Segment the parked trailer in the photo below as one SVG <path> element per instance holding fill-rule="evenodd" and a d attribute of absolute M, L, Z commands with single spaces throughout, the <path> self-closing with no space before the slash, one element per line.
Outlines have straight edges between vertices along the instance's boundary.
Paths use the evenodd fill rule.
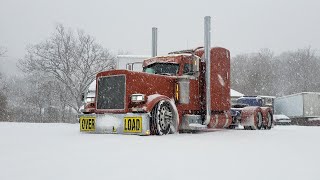
<path fill-rule="evenodd" d="M 291 118 L 302 117 L 320 117 L 320 93 L 314 92 L 301 92 L 303 93 L 299 93 L 281 97 L 276 98 L 275 101 L 275 114 L 283 114 Z"/>
<path fill-rule="evenodd" d="M 283 114 L 287 116 L 291 119 L 291 123 L 293 124 L 310 125 L 315 125 L 319 124 L 320 126 L 320 121 L 313 119 L 317 119 L 317 117 L 320 117 L 320 93 L 316 92 L 301 92 L 303 93 L 299 93 L 281 97 L 276 98 L 274 103 L 275 109 L 275 114 Z"/>
<path fill-rule="evenodd" d="M 98 73 L 96 77 L 97 86 L 96 93 L 94 114 L 84 115 L 80 116 L 80 131 L 94 133 L 134 134 L 141 135 L 164 135 L 183 131 L 187 131 L 223 128 L 230 128 L 233 123 L 233 119 L 236 118 L 237 122 L 249 130 L 262 129 L 264 126 L 264 121 L 271 121 L 272 112 L 257 106 L 249 106 L 231 110 L 230 87 L 230 50 L 220 47 L 210 48 L 210 17 L 205 17 L 205 46 L 193 49 L 172 52 L 165 56 L 157 56 L 143 61 L 143 72 L 139 72 L 124 70 L 111 70 Z"/>

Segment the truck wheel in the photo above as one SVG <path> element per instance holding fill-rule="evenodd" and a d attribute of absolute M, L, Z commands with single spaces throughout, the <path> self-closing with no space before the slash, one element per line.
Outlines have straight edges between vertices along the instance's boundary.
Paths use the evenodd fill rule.
<path fill-rule="evenodd" d="M 150 125 L 151 134 L 154 135 L 165 135 L 169 133 L 175 133 L 177 127 L 176 126 L 176 116 L 174 112 L 174 110 L 170 102 L 165 100 L 162 100 L 155 106 L 151 112 Z"/>
<path fill-rule="evenodd" d="M 272 115 L 269 111 L 267 114 L 267 118 L 266 116 L 267 120 L 267 125 L 264 127 L 268 130 L 270 130 L 271 129 L 273 120 Z"/>
<path fill-rule="evenodd" d="M 257 129 L 260 130 L 263 126 L 263 117 L 261 112 L 258 112 L 257 115 L 257 121 L 258 119 L 257 125 Z"/>
<path fill-rule="evenodd" d="M 262 113 L 260 112 L 258 112 L 256 116 L 257 116 L 256 119 L 257 117 L 257 122 L 256 126 L 247 126 L 247 129 L 245 128 L 247 130 L 257 130 L 255 129 L 260 130 L 263 126 L 263 122 Z"/>
<path fill-rule="evenodd" d="M 254 130 L 259 129 L 260 130 L 263 126 L 262 114 L 263 113 L 259 112 L 257 114 L 257 124 L 254 126 L 244 126 L 244 129 L 247 130 Z"/>

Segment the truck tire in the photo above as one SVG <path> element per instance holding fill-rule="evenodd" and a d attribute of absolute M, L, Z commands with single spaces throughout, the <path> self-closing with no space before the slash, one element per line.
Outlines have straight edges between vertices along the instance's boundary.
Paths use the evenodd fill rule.
<path fill-rule="evenodd" d="M 150 123 L 150 127 L 151 135 L 165 135 L 171 133 L 175 133 L 176 131 L 176 124 L 177 118 L 173 108 L 170 102 L 166 100 L 162 100 L 155 105 L 151 112 Z"/>
<path fill-rule="evenodd" d="M 270 112 L 268 112 L 266 118 L 267 122 L 267 126 L 266 124 L 265 129 L 270 130 L 272 126 L 273 122 L 272 113 Z"/>
<path fill-rule="evenodd" d="M 242 112 L 241 113 L 241 125 L 243 125 L 245 130 L 260 130 L 263 126 L 263 117 L 262 112 L 260 107 L 255 106 L 249 107 L 250 106 L 243 108 Z"/>
<path fill-rule="evenodd" d="M 257 115 L 256 119 L 257 117 L 257 125 L 255 126 L 244 126 L 244 129 L 247 130 L 254 130 L 258 129 L 256 130 L 261 130 L 263 126 L 263 120 L 262 113 L 260 112 L 258 112 Z"/>
<path fill-rule="evenodd" d="M 268 129 L 267 130 L 271 129 L 271 128 L 273 124 L 273 120 L 272 109 L 269 107 L 262 107 L 261 110 L 262 108 L 263 120 L 263 125 L 264 129 Z"/>
<path fill-rule="evenodd" d="M 261 112 L 258 112 L 257 115 L 258 122 L 257 123 L 257 129 L 260 130 L 263 126 L 263 117 Z"/>

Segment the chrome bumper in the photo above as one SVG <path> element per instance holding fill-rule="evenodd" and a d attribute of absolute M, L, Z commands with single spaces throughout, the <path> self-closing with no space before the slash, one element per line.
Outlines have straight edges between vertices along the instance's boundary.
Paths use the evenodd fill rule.
<path fill-rule="evenodd" d="M 110 134 L 125 134 L 146 135 L 150 135 L 150 128 L 149 121 L 150 123 L 150 118 L 149 114 L 145 113 L 128 113 L 124 114 L 80 114 L 77 116 L 79 121 L 81 116 L 82 117 L 94 117 L 96 118 L 95 127 L 95 131 L 86 132 L 82 131 L 80 132 L 89 133 Z M 124 117 L 142 117 L 142 131 L 133 133 L 129 132 L 124 132 Z"/>

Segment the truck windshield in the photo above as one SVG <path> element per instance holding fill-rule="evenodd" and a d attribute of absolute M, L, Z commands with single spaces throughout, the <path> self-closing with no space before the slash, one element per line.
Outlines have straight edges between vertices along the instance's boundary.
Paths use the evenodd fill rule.
<path fill-rule="evenodd" d="M 143 68 L 144 73 L 145 72 L 157 74 L 168 75 L 177 75 L 179 68 L 179 64 L 167 63 L 155 63 Z"/>

